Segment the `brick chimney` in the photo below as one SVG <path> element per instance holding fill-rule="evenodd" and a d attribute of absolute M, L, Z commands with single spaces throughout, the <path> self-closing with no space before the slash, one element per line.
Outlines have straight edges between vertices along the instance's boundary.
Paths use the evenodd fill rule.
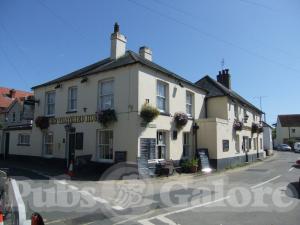
<path fill-rule="evenodd" d="M 111 58 L 116 60 L 124 55 L 125 55 L 126 51 L 126 44 L 127 40 L 125 36 L 121 34 L 119 30 L 119 26 L 118 23 L 115 23 L 114 28 L 114 33 L 111 34 Z"/>
<path fill-rule="evenodd" d="M 221 71 L 219 71 L 219 75 L 217 75 L 217 81 L 229 89 L 231 89 L 231 77 L 229 73 L 229 69 L 225 69 Z"/>
<path fill-rule="evenodd" d="M 16 92 L 16 90 L 14 89 L 10 89 L 9 92 L 9 97 L 11 98 L 15 98 Z"/>

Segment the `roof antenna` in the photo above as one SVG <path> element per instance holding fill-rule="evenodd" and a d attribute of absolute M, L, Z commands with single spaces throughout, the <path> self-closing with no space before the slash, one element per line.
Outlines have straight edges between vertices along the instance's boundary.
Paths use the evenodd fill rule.
<path fill-rule="evenodd" d="M 225 66 L 225 62 L 224 58 L 222 58 L 221 63 L 221 69 L 224 70 Z"/>

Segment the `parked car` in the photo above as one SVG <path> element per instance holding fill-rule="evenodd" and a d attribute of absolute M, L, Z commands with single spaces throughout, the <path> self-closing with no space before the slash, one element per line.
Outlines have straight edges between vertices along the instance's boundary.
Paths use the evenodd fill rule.
<path fill-rule="evenodd" d="M 277 146 L 277 150 L 282 151 L 291 151 L 291 147 L 289 145 L 285 144 L 280 144 Z"/>
<path fill-rule="evenodd" d="M 300 142 L 295 142 L 294 146 L 294 150 L 296 153 L 300 153 Z"/>

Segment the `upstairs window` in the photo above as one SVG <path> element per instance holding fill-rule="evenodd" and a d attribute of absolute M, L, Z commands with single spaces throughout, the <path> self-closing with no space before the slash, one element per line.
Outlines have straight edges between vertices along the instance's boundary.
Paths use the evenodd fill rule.
<path fill-rule="evenodd" d="M 239 118 L 238 105 L 236 104 L 234 104 L 234 108 L 235 118 L 238 119 Z"/>
<path fill-rule="evenodd" d="M 157 84 L 157 94 L 156 103 L 158 110 L 162 112 L 166 112 L 166 108 L 167 92 L 167 84 L 164 83 L 160 81 L 158 81 Z"/>
<path fill-rule="evenodd" d="M 186 92 L 186 112 L 188 116 L 192 116 L 193 114 L 193 94 L 190 92 Z"/>
<path fill-rule="evenodd" d="M 100 84 L 100 108 L 101 110 L 112 109 L 114 108 L 114 92 L 113 94 L 114 81 L 112 80 L 105 80 L 107 81 L 102 81 Z"/>
<path fill-rule="evenodd" d="M 77 87 L 70 87 L 68 91 L 68 111 L 76 111 L 77 109 Z"/>
<path fill-rule="evenodd" d="M 12 114 L 12 122 L 16 122 L 16 115 L 14 111 Z"/>
<path fill-rule="evenodd" d="M 46 114 L 47 116 L 51 116 L 55 114 L 55 92 L 53 91 L 49 92 L 47 92 L 46 95 Z"/>

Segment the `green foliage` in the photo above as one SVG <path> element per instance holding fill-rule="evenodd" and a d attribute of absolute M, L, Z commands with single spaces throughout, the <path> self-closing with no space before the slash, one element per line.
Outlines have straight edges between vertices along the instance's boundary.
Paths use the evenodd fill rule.
<path fill-rule="evenodd" d="M 159 114 L 160 113 L 156 107 L 154 107 L 147 103 L 145 103 L 142 107 L 140 114 L 141 118 L 147 123 L 148 123 L 154 120 Z"/>
<path fill-rule="evenodd" d="M 176 112 L 174 116 L 174 120 L 176 124 L 176 127 L 179 129 L 186 125 L 188 121 L 188 117 L 187 114 L 186 114 L 182 112 Z"/>
<path fill-rule="evenodd" d="M 97 112 L 97 119 L 99 123 L 100 123 L 105 127 L 109 124 L 113 122 L 117 121 L 117 117 L 115 111 L 116 110 L 111 109 L 108 109 L 104 110 Z"/>
<path fill-rule="evenodd" d="M 181 165 L 183 172 L 189 172 L 187 173 L 191 172 L 193 167 L 198 167 L 198 159 L 192 159 L 190 160 L 185 160 L 181 162 Z"/>

